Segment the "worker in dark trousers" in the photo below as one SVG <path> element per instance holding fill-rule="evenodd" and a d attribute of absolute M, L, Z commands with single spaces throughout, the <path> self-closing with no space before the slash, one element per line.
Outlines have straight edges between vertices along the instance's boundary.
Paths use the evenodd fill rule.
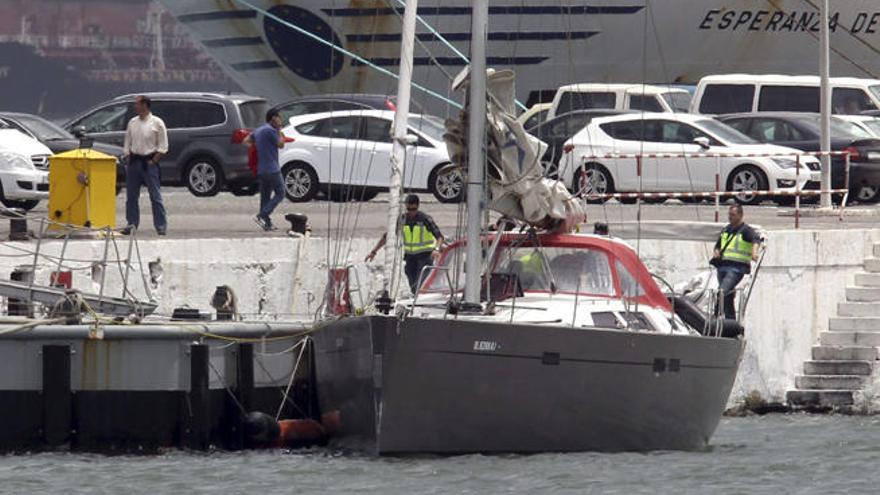
<path fill-rule="evenodd" d="M 405 200 L 406 211 L 400 218 L 398 224 L 403 240 L 405 271 L 411 291 L 415 295 L 422 281 L 419 279 L 425 266 L 430 266 L 438 255 L 444 242 L 444 237 L 432 218 L 419 210 L 419 196 L 410 193 Z M 379 249 L 385 245 L 387 237 L 385 233 L 366 257 L 365 261 L 373 261 Z"/>
<path fill-rule="evenodd" d="M 158 235 L 162 236 L 166 235 L 167 229 L 166 211 L 163 202 L 160 189 L 160 175 L 159 162 L 168 151 L 168 142 L 167 131 L 164 121 L 151 113 L 151 99 L 146 96 L 137 96 L 134 107 L 137 116 L 129 120 L 124 139 L 124 159 L 127 163 L 126 174 L 126 213 L 127 225 L 121 232 L 127 236 L 140 225 L 139 199 L 141 186 L 146 185 L 151 202 L 154 226 Z"/>
<path fill-rule="evenodd" d="M 730 205 L 728 214 L 729 224 L 724 228 L 715 244 L 712 263 L 717 269 L 717 274 L 719 286 L 723 299 L 723 311 L 725 319 L 736 319 L 736 313 L 734 304 L 736 287 L 745 276 L 751 272 L 751 263 L 758 260 L 758 247 L 761 241 L 759 234 L 743 221 L 744 213 L 741 204 Z"/>

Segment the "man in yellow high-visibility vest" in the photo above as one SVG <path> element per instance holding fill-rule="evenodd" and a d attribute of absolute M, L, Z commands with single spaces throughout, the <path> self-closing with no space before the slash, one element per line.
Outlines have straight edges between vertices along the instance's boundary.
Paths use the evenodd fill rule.
<path fill-rule="evenodd" d="M 729 223 L 721 233 L 715 245 L 713 257 L 717 271 L 719 289 L 723 295 L 723 311 L 726 319 L 736 319 L 736 313 L 734 304 L 736 287 L 746 274 L 751 273 L 751 263 L 758 260 L 758 247 L 762 239 L 757 231 L 743 221 L 744 213 L 741 205 L 736 204 L 729 207 L 728 215 Z"/>
<path fill-rule="evenodd" d="M 444 242 L 444 237 L 432 218 L 419 210 L 419 196 L 410 193 L 405 200 L 406 211 L 401 217 L 398 223 L 403 242 L 405 270 L 411 291 L 414 295 L 421 283 L 420 276 L 424 267 L 432 265 L 433 260 L 438 254 Z M 379 249 L 386 244 L 386 235 L 384 233 L 376 245 L 366 257 L 364 261 L 372 261 Z"/>

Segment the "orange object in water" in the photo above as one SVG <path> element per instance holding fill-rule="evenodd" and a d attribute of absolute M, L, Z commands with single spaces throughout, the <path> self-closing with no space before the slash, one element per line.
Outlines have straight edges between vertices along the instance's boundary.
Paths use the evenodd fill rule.
<path fill-rule="evenodd" d="M 279 420 L 280 433 L 276 441 L 278 447 L 297 447 L 321 444 L 326 440 L 326 434 L 322 425 L 314 420 L 308 419 Z"/>

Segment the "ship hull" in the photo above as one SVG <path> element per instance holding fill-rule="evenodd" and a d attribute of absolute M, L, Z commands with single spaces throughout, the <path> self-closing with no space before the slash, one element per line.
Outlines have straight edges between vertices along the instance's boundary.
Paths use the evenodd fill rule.
<path fill-rule="evenodd" d="M 465 453 L 691 450 L 705 447 L 719 422 L 736 375 L 744 342 L 736 340 L 577 328 L 412 318 L 401 321 L 391 317 L 371 316 L 336 321 L 315 334 L 316 376 L 322 415 L 337 446 L 381 454 L 434 453 L 446 454 Z"/>

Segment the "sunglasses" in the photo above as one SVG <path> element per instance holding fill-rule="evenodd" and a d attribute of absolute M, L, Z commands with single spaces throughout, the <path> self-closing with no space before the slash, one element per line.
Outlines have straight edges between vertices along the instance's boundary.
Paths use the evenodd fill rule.
<path fill-rule="evenodd" d="M 418 211 L 418 207 L 408 207 L 407 206 L 406 211 L 411 212 L 416 212 Z"/>

